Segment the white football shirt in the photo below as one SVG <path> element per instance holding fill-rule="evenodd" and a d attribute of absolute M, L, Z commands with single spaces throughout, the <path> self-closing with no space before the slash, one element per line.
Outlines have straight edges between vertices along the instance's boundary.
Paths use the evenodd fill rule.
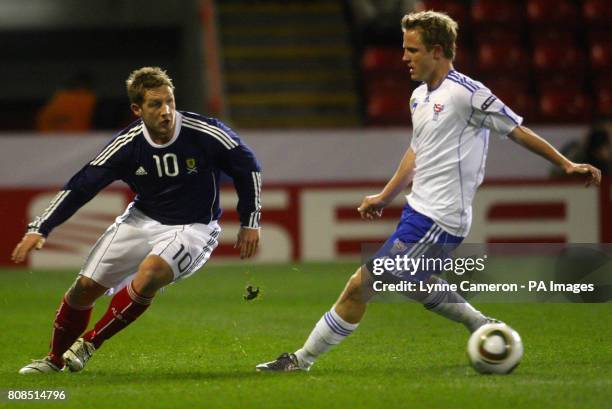
<path fill-rule="evenodd" d="M 522 122 L 523 118 L 516 114 L 494 95 L 481 83 L 474 80 L 452 69 L 447 76 L 436 89 L 429 90 L 425 83 L 415 89 L 411 96 L 410 105 L 413 127 L 413 134 L 410 146 L 416 155 L 415 172 L 411 193 L 407 197 L 408 203 L 417 211 L 433 219 L 439 226 L 452 235 L 464 237 L 469 233 L 472 217 L 471 205 L 476 191 L 483 179 L 490 131 L 503 138 Z"/>

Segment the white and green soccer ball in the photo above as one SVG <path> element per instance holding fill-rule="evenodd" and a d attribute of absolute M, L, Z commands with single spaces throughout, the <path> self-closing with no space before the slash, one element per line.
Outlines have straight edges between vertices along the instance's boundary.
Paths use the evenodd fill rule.
<path fill-rule="evenodd" d="M 502 323 L 492 323 L 483 325 L 472 334 L 468 342 L 467 349 L 469 359 L 474 369 L 480 373 L 487 374 L 507 374 L 513 371 L 518 365 L 523 355 L 523 345 L 519 334 L 513 329 L 507 325 Z"/>

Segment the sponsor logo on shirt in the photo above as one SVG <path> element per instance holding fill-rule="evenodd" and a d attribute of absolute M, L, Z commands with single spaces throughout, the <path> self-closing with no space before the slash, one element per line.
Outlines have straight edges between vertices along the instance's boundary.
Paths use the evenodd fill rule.
<path fill-rule="evenodd" d="M 135 175 L 139 176 L 143 176 L 148 174 L 146 170 L 141 166 L 136 170 Z"/>
<path fill-rule="evenodd" d="M 418 104 L 418 103 L 415 98 L 410 101 L 410 105 L 411 111 L 413 114 Z"/>

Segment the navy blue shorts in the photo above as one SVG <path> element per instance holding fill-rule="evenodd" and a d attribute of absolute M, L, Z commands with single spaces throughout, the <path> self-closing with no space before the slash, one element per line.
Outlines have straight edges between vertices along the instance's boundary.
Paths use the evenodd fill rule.
<path fill-rule="evenodd" d="M 437 266 L 449 257 L 448 253 L 458 247 L 464 238 L 452 235 L 446 232 L 430 218 L 414 210 L 408 203 L 404 208 L 396 230 L 370 260 L 366 264 L 369 271 L 375 275 L 382 275 L 381 270 L 403 280 L 416 280 L 421 281 L 427 278 L 432 274 L 441 272 Z M 417 264 L 413 262 L 418 262 L 420 266 L 428 268 L 389 269 L 381 267 L 385 259 L 399 260 L 405 261 L 409 259 L 415 260 L 406 264 L 413 267 Z M 438 263 L 433 261 L 438 258 Z"/>

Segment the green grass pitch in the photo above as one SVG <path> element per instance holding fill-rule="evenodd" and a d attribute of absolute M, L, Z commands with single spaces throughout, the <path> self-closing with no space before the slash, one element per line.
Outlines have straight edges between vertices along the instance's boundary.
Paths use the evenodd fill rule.
<path fill-rule="evenodd" d="M 32 376 L 18 376 L 17 370 L 32 359 L 46 354 L 54 313 L 62 294 L 73 280 L 74 272 L 0 270 L 0 351 L 0 389 L 23 390 L 66 389 L 69 399 L 52 407 L 99 408 L 167 408 L 171 407 L 242 408 L 310 407 L 315 408 L 556 408 L 609 408 L 612 396 L 611 304 L 494 304 L 477 306 L 486 313 L 508 322 L 521 334 L 526 349 L 522 364 L 509 376 L 481 376 L 468 367 L 465 349 L 468 335 L 463 327 L 425 311 L 420 305 L 405 303 L 372 303 L 359 329 L 341 345 L 321 358 L 309 373 L 269 374 L 255 373 L 254 365 L 300 347 L 319 317 L 331 306 L 356 265 L 343 263 L 257 266 L 216 264 L 213 259 L 200 273 L 161 292 L 146 315 L 105 344 L 96 354 L 83 372 Z M 247 283 L 262 287 L 262 297 L 247 303 L 242 297 Z M 94 309 L 94 320 L 101 315 L 109 301 L 105 296 Z M 7 403 L 5 399 L 1 407 L 31 407 L 32 403 Z"/>

